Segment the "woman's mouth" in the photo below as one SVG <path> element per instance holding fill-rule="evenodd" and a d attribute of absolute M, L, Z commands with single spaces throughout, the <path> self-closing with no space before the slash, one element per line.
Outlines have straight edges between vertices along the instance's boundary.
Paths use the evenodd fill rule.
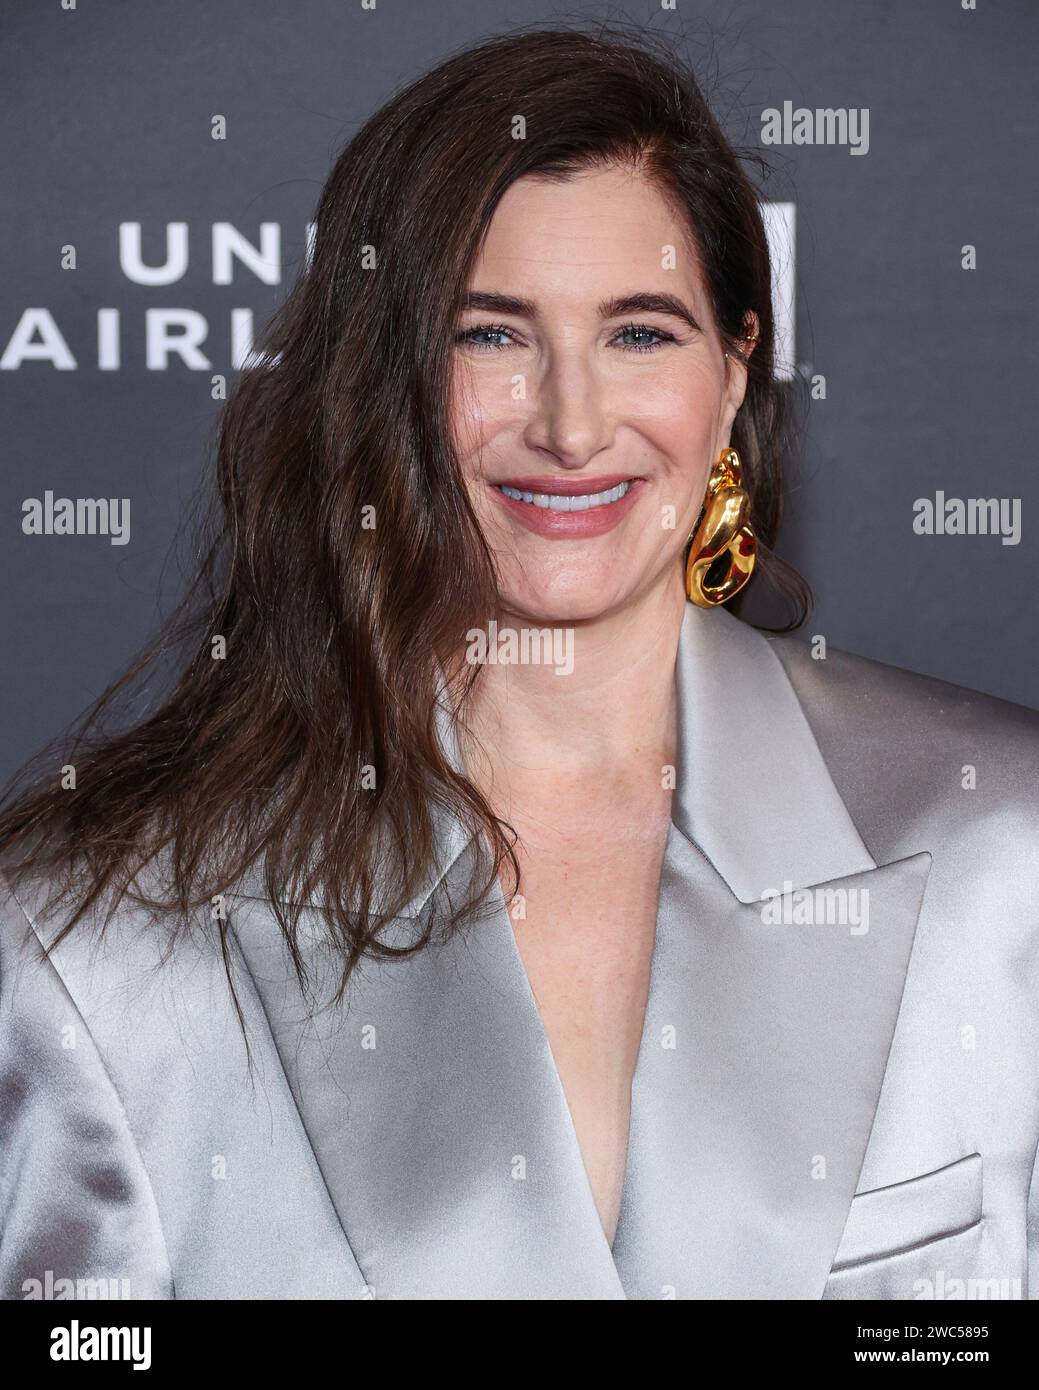
<path fill-rule="evenodd" d="M 528 530 L 550 538 L 588 538 L 600 535 L 613 528 L 627 513 L 645 483 L 644 477 L 611 475 L 585 479 L 554 476 L 509 479 L 492 485 L 506 510 Z"/>
<path fill-rule="evenodd" d="M 594 506 L 609 505 L 620 500 L 628 491 L 634 480 L 630 479 L 606 490 L 587 494 L 561 494 L 539 493 L 518 490 L 507 485 L 498 485 L 503 493 L 508 497 L 554 511 L 582 511 Z"/>

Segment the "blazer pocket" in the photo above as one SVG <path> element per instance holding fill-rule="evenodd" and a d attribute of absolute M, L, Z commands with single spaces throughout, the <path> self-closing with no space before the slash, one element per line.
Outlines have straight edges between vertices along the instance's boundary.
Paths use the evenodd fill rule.
<path fill-rule="evenodd" d="M 830 1272 L 835 1273 L 868 1262 L 908 1252 L 933 1242 L 963 1233 L 982 1220 L 982 1157 L 977 1151 L 929 1173 L 905 1181 L 856 1194 L 851 1203 L 847 1222 Z"/>

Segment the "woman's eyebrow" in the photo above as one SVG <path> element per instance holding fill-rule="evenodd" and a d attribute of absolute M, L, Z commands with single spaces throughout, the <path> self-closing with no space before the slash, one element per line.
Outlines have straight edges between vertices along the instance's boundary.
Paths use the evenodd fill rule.
<path fill-rule="evenodd" d="M 499 293 L 487 292 L 470 292 L 463 296 L 461 306 L 463 310 L 477 310 L 533 318 L 537 315 L 536 307 L 532 301 L 518 297 Z"/>
<path fill-rule="evenodd" d="M 659 313 L 671 315 L 683 320 L 694 329 L 699 330 L 700 326 L 697 322 L 692 312 L 678 297 L 668 293 L 648 292 L 641 292 L 602 302 L 599 306 L 600 315 L 605 318 L 642 313 Z"/>
<path fill-rule="evenodd" d="M 600 317 L 606 318 L 643 313 L 663 313 L 679 318 L 698 331 L 700 327 L 692 312 L 678 297 L 668 293 L 654 292 L 639 292 L 605 301 L 599 304 Z M 533 301 L 520 297 L 501 293 L 471 291 L 463 296 L 461 309 L 514 315 L 533 319 L 537 317 L 537 307 Z"/>

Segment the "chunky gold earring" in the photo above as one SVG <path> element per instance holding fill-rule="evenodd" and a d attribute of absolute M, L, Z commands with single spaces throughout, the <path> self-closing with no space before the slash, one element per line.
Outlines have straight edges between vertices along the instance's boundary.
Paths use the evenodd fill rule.
<path fill-rule="evenodd" d="M 693 536 L 686 567 L 686 589 L 689 599 L 698 606 L 708 608 L 723 604 L 741 590 L 751 577 L 756 559 L 757 539 L 750 524 L 750 497 L 741 485 L 741 464 L 737 450 L 727 447 L 721 453 L 710 474 L 703 509 Z"/>

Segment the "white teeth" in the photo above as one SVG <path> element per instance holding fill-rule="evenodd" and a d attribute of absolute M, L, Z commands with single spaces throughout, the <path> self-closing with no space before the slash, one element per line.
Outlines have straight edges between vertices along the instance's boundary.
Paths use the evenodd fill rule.
<path fill-rule="evenodd" d="M 621 499 L 629 490 L 633 480 L 627 480 L 610 489 L 597 493 L 581 495 L 553 494 L 538 494 L 523 491 L 504 485 L 497 485 L 503 494 L 515 500 L 520 500 L 545 509 L 565 512 L 584 510 L 589 508 L 613 503 Z"/>

